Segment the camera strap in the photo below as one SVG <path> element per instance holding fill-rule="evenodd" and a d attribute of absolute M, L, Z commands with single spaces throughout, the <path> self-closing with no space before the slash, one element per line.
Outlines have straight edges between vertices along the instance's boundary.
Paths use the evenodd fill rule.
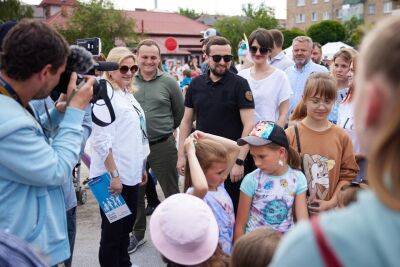
<path fill-rule="evenodd" d="M 103 99 L 105 104 L 108 109 L 110 115 L 111 121 L 109 122 L 104 122 L 97 118 L 94 113 L 93 110 L 93 104 L 91 110 L 92 122 L 99 126 L 104 127 L 109 125 L 115 121 L 115 113 L 113 108 L 109 96 L 108 98 L 107 90 L 101 90 L 100 89 L 99 94 L 100 99 Z M 101 89 L 102 88 L 107 88 L 106 80 L 102 79 L 99 81 Z"/>
<path fill-rule="evenodd" d="M 16 101 L 22 106 L 34 117 L 35 117 L 34 113 L 30 106 L 24 107 L 22 102 L 20 98 L 10 84 L 8 84 L 0 75 L 0 94 L 13 98 Z"/>

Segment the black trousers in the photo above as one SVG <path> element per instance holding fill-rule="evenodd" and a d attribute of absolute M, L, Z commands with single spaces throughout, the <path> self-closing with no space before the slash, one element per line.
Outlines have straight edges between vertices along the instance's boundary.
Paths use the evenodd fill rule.
<path fill-rule="evenodd" d="M 152 178 L 147 168 L 148 180 L 148 181 L 146 185 L 145 184 L 146 188 L 145 193 L 147 201 L 148 206 L 153 207 L 159 206 L 157 205 L 160 204 L 160 199 L 159 201 L 156 189 L 156 185 L 153 176 Z"/>
<path fill-rule="evenodd" d="M 112 223 L 110 223 L 102 210 L 100 210 L 102 220 L 101 227 L 101 236 L 99 254 L 99 262 L 101 267 L 124 267 L 131 266 L 130 258 L 128 253 L 129 235 L 135 222 L 137 206 L 139 185 L 132 186 L 123 185 L 123 189 L 121 195 L 124 199 L 132 214 Z"/>
<path fill-rule="evenodd" d="M 240 191 L 240 187 L 242 180 L 233 183 L 230 179 L 230 177 L 229 177 L 225 180 L 224 185 L 226 190 L 231 198 L 233 203 L 235 216 L 236 216 L 239 201 Z M 254 161 L 250 154 L 249 153 L 244 162 L 244 176 L 249 173 L 255 170 L 256 168 Z"/>

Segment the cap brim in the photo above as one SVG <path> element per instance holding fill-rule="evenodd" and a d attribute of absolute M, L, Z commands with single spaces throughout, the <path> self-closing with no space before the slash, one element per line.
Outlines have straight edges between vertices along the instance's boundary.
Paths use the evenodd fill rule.
<path fill-rule="evenodd" d="M 186 265 L 196 265 L 201 263 L 205 261 L 211 257 L 214 253 L 218 245 L 219 231 L 218 225 L 215 219 L 210 221 L 210 226 L 209 231 L 205 240 L 203 244 L 194 251 L 184 251 L 177 249 L 177 247 L 168 242 L 165 237 L 160 224 L 161 207 L 165 201 L 163 201 L 153 213 L 150 219 L 149 227 L 150 229 L 150 236 L 153 243 L 156 248 L 163 256 L 172 261 L 179 264 Z M 214 216 L 210 208 L 210 215 Z"/>
<path fill-rule="evenodd" d="M 248 144 L 254 146 L 259 146 L 266 145 L 272 142 L 270 140 L 266 140 L 262 138 L 255 136 L 246 136 L 248 137 L 241 138 L 237 140 L 237 144 L 240 146 L 242 146 Z"/>

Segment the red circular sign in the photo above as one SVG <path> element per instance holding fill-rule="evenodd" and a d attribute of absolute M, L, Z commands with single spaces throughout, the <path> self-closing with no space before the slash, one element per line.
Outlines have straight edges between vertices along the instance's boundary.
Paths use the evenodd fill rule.
<path fill-rule="evenodd" d="M 176 39 L 175 39 L 172 37 L 168 37 L 165 41 L 165 48 L 166 46 L 167 50 L 172 51 L 176 49 L 178 44 L 177 43 Z"/>

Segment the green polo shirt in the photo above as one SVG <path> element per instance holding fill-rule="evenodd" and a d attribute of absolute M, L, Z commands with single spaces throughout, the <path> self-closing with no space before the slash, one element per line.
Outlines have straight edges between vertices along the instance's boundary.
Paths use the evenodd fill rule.
<path fill-rule="evenodd" d="M 169 75 L 159 70 L 151 81 L 145 81 L 138 70 L 138 73 L 135 77 L 136 86 L 138 87 L 138 91 L 134 95 L 137 100 L 140 104 L 145 113 L 147 125 L 147 132 L 150 141 L 155 141 L 171 133 L 179 126 L 183 116 L 184 111 L 183 96 L 176 81 Z"/>

